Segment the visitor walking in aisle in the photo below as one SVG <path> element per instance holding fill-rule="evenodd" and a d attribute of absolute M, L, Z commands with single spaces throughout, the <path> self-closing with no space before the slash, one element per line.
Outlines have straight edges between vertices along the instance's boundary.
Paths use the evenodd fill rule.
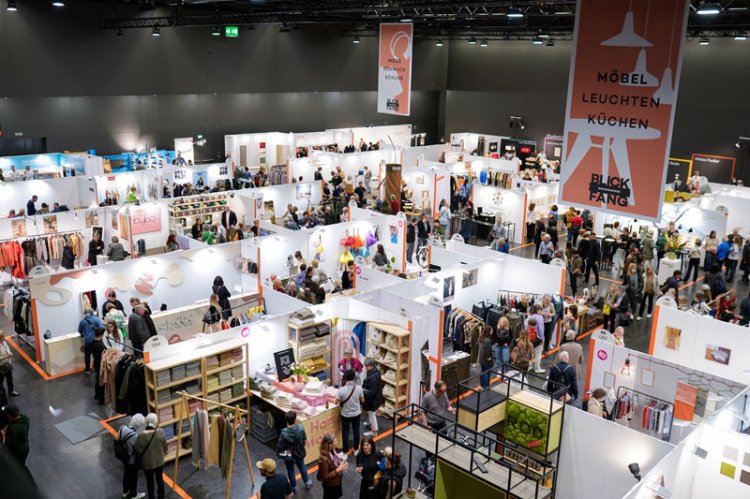
<path fill-rule="evenodd" d="M 554 246 L 552 242 L 549 234 L 544 234 L 539 246 L 537 254 L 537 258 L 543 263 L 548 264 L 552 258 L 554 251 Z"/>
<path fill-rule="evenodd" d="M 261 475 L 265 480 L 260 489 L 258 495 L 258 499 L 290 499 L 295 492 L 288 479 L 276 472 L 277 468 L 276 461 L 269 458 L 256 462 L 256 466 L 260 471 Z"/>
<path fill-rule="evenodd" d="M 543 319 L 543 323 L 544 331 L 543 336 L 544 340 L 544 352 L 549 350 L 557 322 L 558 315 L 551 301 L 551 297 L 549 294 L 545 294 L 542 298 L 541 307 L 539 311 Z"/>
<path fill-rule="evenodd" d="M 698 279 L 698 270 L 700 266 L 701 246 L 701 240 L 696 238 L 694 245 L 689 252 L 689 259 L 688 268 L 686 276 L 686 279 L 689 283 L 692 279 L 694 281 Z M 694 276 L 691 280 L 691 272 L 692 272 Z"/>
<path fill-rule="evenodd" d="M 91 358 L 91 344 L 93 343 L 95 335 L 94 330 L 98 328 L 104 329 L 104 325 L 100 319 L 94 315 L 96 313 L 90 308 L 86 308 L 83 319 L 79 322 L 78 331 L 84 342 L 84 363 L 85 365 L 84 374 L 90 374 Z"/>
<path fill-rule="evenodd" d="M 125 251 L 124 247 L 117 236 L 112 236 L 111 241 L 107 253 L 108 258 L 112 261 L 123 261 L 129 254 Z"/>
<path fill-rule="evenodd" d="M 750 322 L 750 294 L 742 300 L 740 304 L 739 313 L 741 317 L 739 324 L 745 326 Z"/>
<path fill-rule="evenodd" d="M 443 230 L 443 234 L 446 240 L 450 237 L 450 224 L 452 216 L 448 202 L 444 199 L 440 200 L 439 208 L 438 221 Z"/>
<path fill-rule="evenodd" d="M 33 478 L 26 464 L 26 460 L 29 453 L 29 441 L 30 421 L 29 417 L 21 413 L 18 407 L 14 405 L 7 405 L 2 408 L 7 419 L 7 425 L 3 431 L 3 446 L 7 451 L 23 469 L 29 478 L 33 483 Z"/>
<path fill-rule="evenodd" d="M 622 283 L 626 286 L 626 290 L 628 297 L 629 304 L 632 309 L 632 315 L 637 314 L 637 308 L 639 304 L 644 287 L 641 272 L 639 272 L 637 263 L 634 262 L 627 264 L 627 269 Z"/>
<path fill-rule="evenodd" d="M 191 228 L 191 235 L 193 239 L 198 240 L 200 239 L 202 234 L 203 228 L 203 223 L 201 219 L 197 217 L 194 223 Z"/>
<path fill-rule="evenodd" d="M 112 320 L 105 320 L 105 332 L 102 341 L 107 349 L 111 348 L 124 351 L 124 339 L 122 336 L 120 328 L 116 322 Z"/>
<path fill-rule="evenodd" d="M 0 329 L 0 394 L 2 394 L 3 390 L 2 384 L 4 379 L 7 385 L 7 394 L 11 397 L 18 396 L 19 394 L 14 387 L 13 377 L 12 373 L 13 369 L 12 356 L 13 354 L 10 346 L 6 339 L 4 331 Z"/>
<path fill-rule="evenodd" d="M 427 215 L 423 214 L 420 220 L 417 225 L 417 253 L 424 246 L 426 246 L 429 235 L 431 231 L 431 227 Z"/>
<path fill-rule="evenodd" d="M 103 337 L 105 332 L 105 328 L 94 328 L 94 338 L 90 346 L 91 354 L 93 358 L 93 365 L 95 376 L 95 389 L 94 398 L 98 401 L 99 405 L 105 405 L 104 394 L 104 386 L 100 384 L 100 371 L 102 355 L 106 348 L 103 342 Z"/>
<path fill-rule="evenodd" d="M 621 347 L 625 347 L 624 336 L 625 331 L 623 327 L 619 326 L 614 329 L 613 336 L 613 341 L 615 345 Z"/>
<path fill-rule="evenodd" d="M 661 289 L 662 293 L 666 294 L 668 290 L 673 289 L 675 295 L 675 299 L 677 299 L 679 295 L 679 288 L 682 281 L 682 272 L 679 270 L 675 270 L 672 276 L 669 277 L 664 284 Z"/>
<path fill-rule="evenodd" d="M 550 382 L 547 385 L 547 392 L 552 394 L 556 400 L 560 400 L 566 403 L 577 406 L 578 388 L 575 368 L 569 364 L 569 357 L 567 351 L 561 351 L 557 357 L 557 363 L 551 367 L 548 378 Z"/>
<path fill-rule="evenodd" d="M 569 360 L 568 359 L 569 364 L 575 368 L 577 380 L 583 380 L 583 365 L 584 357 L 582 345 L 576 342 L 576 332 L 570 328 L 565 334 L 564 339 L 559 348 L 559 352 L 567 352 Z"/>
<path fill-rule="evenodd" d="M 232 314 L 230 300 L 231 294 L 225 285 L 222 276 L 216 276 L 213 282 L 212 293 L 217 295 L 221 306 L 223 319 L 228 320 Z"/>
<path fill-rule="evenodd" d="M 406 259 L 409 264 L 413 263 L 412 258 L 414 250 L 416 237 L 416 227 L 417 221 L 416 216 L 409 221 L 407 225 L 406 236 Z"/>
<path fill-rule="evenodd" d="M 587 246 L 586 261 L 586 268 L 583 281 L 587 286 L 588 284 L 591 271 L 593 271 L 595 278 L 594 286 L 599 287 L 599 274 L 598 267 L 601 257 L 601 247 L 595 233 L 591 232 L 589 236 L 589 242 Z"/>
<path fill-rule="evenodd" d="M 348 468 L 348 464 L 345 456 L 340 450 L 336 448 L 336 440 L 333 434 L 327 432 L 322 439 L 319 448 L 319 468 L 318 477 L 321 482 L 323 490 L 323 499 L 338 499 L 343 496 L 342 485 L 342 476 Z"/>
<path fill-rule="evenodd" d="M 341 284 L 342 290 L 346 290 L 353 289 L 354 285 L 354 272 L 355 268 L 354 261 L 348 261 L 346 265 L 346 269 L 342 273 L 341 280 Z"/>
<path fill-rule="evenodd" d="M 356 457 L 356 466 L 355 470 L 361 477 L 359 499 L 380 499 L 379 493 L 375 485 L 375 478 L 379 470 L 378 465 L 384 453 L 377 451 L 375 442 L 372 436 L 364 436 L 359 448 L 359 452 Z"/>
<path fill-rule="evenodd" d="M 643 283 L 643 292 L 640 301 L 640 309 L 638 315 L 637 320 L 641 320 L 646 309 L 646 304 L 648 304 L 647 317 L 650 318 L 653 310 L 654 299 L 657 288 L 657 277 L 653 268 L 654 267 L 647 267 L 644 275 L 642 279 Z"/>
<path fill-rule="evenodd" d="M 349 370 L 344 373 L 344 379 L 345 385 L 339 389 L 336 396 L 336 400 L 341 407 L 342 433 L 342 448 L 348 453 L 349 450 L 355 450 L 360 439 L 360 422 L 362 407 L 364 400 L 363 388 L 355 382 L 356 374 L 354 370 Z M 353 436 L 353 440 L 349 440 L 350 432 Z"/>
<path fill-rule="evenodd" d="M 729 240 L 730 246 L 726 261 L 727 269 L 727 274 L 726 279 L 731 285 L 734 281 L 734 279 L 738 265 L 739 260 L 741 256 L 741 249 L 735 239 L 733 235 L 730 241 Z M 689 278 L 689 272 L 688 275 Z"/>
<path fill-rule="evenodd" d="M 208 245 L 212 245 L 215 243 L 216 235 L 212 230 L 210 224 L 204 223 L 202 227 L 202 231 L 200 240 Z"/>
<path fill-rule="evenodd" d="M 523 373 L 529 370 L 531 361 L 534 356 L 534 347 L 532 342 L 530 341 L 527 330 L 522 329 L 519 334 L 516 344 L 511 352 L 510 358 L 512 366 Z"/>
<path fill-rule="evenodd" d="M 439 380 L 434 383 L 433 389 L 422 398 L 421 408 L 425 410 L 421 412 L 421 417 L 423 424 L 428 425 L 434 432 L 445 433 L 447 424 L 451 417 L 456 411 L 449 401 L 447 394 L 447 386 L 444 381 Z"/>
<path fill-rule="evenodd" d="M 149 413 L 145 419 L 145 429 L 137 436 L 135 447 L 135 452 L 140 459 L 141 467 L 144 471 L 146 482 L 148 495 L 148 499 L 164 499 L 165 495 L 165 490 L 163 478 L 163 467 L 167 448 L 166 437 L 164 431 L 158 427 L 158 420 L 157 415 L 153 413 Z"/>
<path fill-rule="evenodd" d="M 145 493 L 137 493 L 138 469 L 136 458 L 135 445 L 139 434 L 143 429 L 145 425 L 145 419 L 142 414 L 137 413 L 132 416 L 127 424 L 120 427 L 118 431 L 118 439 L 122 445 L 122 453 L 118 454 L 116 452 L 116 456 L 123 464 L 123 476 L 122 483 L 123 489 L 122 498 L 139 499 L 145 496 Z"/>
<path fill-rule="evenodd" d="M 492 350 L 494 362 L 494 369 L 500 371 L 503 365 L 510 363 L 510 346 L 512 338 L 512 334 L 508 318 L 506 316 L 502 316 L 498 321 L 493 338 Z"/>
<path fill-rule="evenodd" d="M 101 238 L 100 232 L 94 231 L 93 234 L 92 239 L 89 243 L 88 254 L 88 261 L 91 266 L 97 265 L 97 257 L 103 253 L 105 246 Z"/>
<path fill-rule="evenodd" d="M 617 289 L 618 294 L 614 303 L 616 314 L 615 326 L 630 325 L 630 298 L 628 294 L 628 288 L 624 285 L 619 285 Z"/>
<path fill-rule="evenodd" d="M 485 325 L 483 328 L 478 340 L 478 357 L 481 371 L 480 382 L 480 386 L 483 388 L 488 388 L 489 386 L 490 373 L 488 371 L 493 368 L 494 363 L 492 349 L 492 336 L 493 332 L 491 326 Z"/>
<path fill-rule="evenodd" d="M 296 412 L 289 411 L 285 414 L 286 428 L 281 430 L 277 445 L 277 453 L 283 460 L 286 467 L 288 479 L 291 486 L 291 492 L 295 494 L 297 483 L 295 469 L 295 465 L 300 471 L 301 477 L 304 484 L 305 490 L 310 490 L 313 484 L 312 480 L 309 478 L 305 461 L 306 454 L 305 443 L 307 439 L 306 433 L 302 424 L 296 422 L 297 416 Z"/>
<path fill-rule="evenodd" d="M 544 340 L 543 331 L 543 321 L 538 319 L 538 315 L 535 317 L 530 317 L 527 319 L 526 328 L 529 341 L 533 344 L 534 360 L 534 369 L 537 374 L 541 374 L 546 371 L 541 366 Z"/>
<path fill-rule="evenodd" d="M 577 296 L 578 284 L 578 279 L 583 271 L 584 263 L 577 249 L 573 248 L 571 252 L 571 256 L 568 262 L 568 269 L 571 291 L 573 297 Z"/>
<path fill-rule="evenodd" d="M 130 340 L 134 349 L 134 357 L 143 357 L 144 345 L 150 336 L 149 330 L 144 317 L 146 310 L 144 305 L 140 303 L 135 306 L 133 313 L 128 317 L 128 337 Z"/>
<path fill-rule="evenodd" d="M 74 268 L 75 264 L 75 253 L 72 246 L 72 241 L 66 241 L 64 245 L 61 263 L 62 268 L 70 270 Z"/>
<path fill-rule="evenodd" d="M 376 436 L 379 430 L 377 418 L 377 412 L 383 401 L 382 393 L 383 387 L 383 383 L 380 372 L 375 361 L 370 358 L 366 358 L 364 364 L 366 375 L 362 383 L 362 386 L 365 400 L 362 408 L 366 415 L 367 421 L 363 424 L 370 427 L 369 435 Z"/>
<path fill-rule="evenodd" d="M 536 207 L 535 203 L 531 202 L 528 207 L 525 219 L 526 227 L 526 242 L 531 242 L 535 240 L 535 231 L 536 215 L 535 211 Z"/>
<path fill-rule="evenodd" d="M 750 284 L 750 235 L 745 240 L 742 248 L 740 264 L 740 268 L 743 272 L 742 279 L 741 279 L 744 284 Z"/>

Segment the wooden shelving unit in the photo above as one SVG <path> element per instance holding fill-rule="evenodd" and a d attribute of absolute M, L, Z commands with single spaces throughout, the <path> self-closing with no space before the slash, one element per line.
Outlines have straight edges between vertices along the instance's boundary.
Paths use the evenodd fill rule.
<path fill-rule="evenodd" d="M 200 215 L 204 220 L 206 215 L 219 214 L 224 211 L 228 200 L 226 193 L 210 193 L 208 194 L 199 194 L 176 199 L 169 207 L 169 215 L 173 224 L 188 226 L 188 225 L 178 224 L 179 219 L 191 219 Z"/>
<path fill-rule="evenodd" d="M 325 379 L 332 382 L 331 359 L 331 321 L 299 323 L 291 320 L 288 323 L 288 346 L 294 350 L 295 362 L 311 365 L 312 368 L 307 376 L 316 376 L 325 371 Z M 320 360 L 325 362 L 324 366 Z"/>
<path fill-rule="evenodd" d="M 178 441 L 181 397 L 178 393 L 187 389 L 186 383 L 194 387 L 197 382 L 198 389 L 188 393 L 207 399 L 204 408 L 210 411 L 215 404 L 233 404 L 244 400 L 248 408 L 250 403 L 244 392 L 249 371 L 247 343 L 241 340 L 234 340 L 216 344 L 167 359 L 152 362 L 146 365 L 147 408 L 159 416 L 159 426 L 168 433 L 167 442 L 168 446 Z M 176 448 L 168 453 L 165 459 L 170 460 L 189 454 L 191 449 L 182 448 L 179 442 Z M 183 422 L 182 442 L 192 435 L 191 427 L 184 425 L 190 418 L 185 418 Z M 159 393 L 165 389 L 173 392 L 169 401 L 159 401 Z M 237 355 L 231 355 L 236 351 L 241 352 L 241 360 L 236 361 Z M 190 406 L 191 416 L 198 407 Z M 180 377 L 183 373 L 187 373 L 189 368 L 191 374 Z M 218 379 L 218 385 L 212 380 Z"/>
<path fill-rule="evenodd" d="M 385 402 L 382 409 L 385 414 L 392 415 L 394 410 L 409 404 L 410 357 L 411 353 L 411 332 L 395 325 L 377 322 L 369 322 L 367 332 L 367 355 L 378 363 L 384 385 L 383 396 Z"/>

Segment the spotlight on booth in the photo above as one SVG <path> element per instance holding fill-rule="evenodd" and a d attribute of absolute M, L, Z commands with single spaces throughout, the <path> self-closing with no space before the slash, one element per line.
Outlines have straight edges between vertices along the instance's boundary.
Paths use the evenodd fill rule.
<path fill-rule="evenodd" d="M 640 469 L 639 463 L 636 462 L 628 464 L 628 468 L 630 472 L 638 482 L 641 480 Z"/>

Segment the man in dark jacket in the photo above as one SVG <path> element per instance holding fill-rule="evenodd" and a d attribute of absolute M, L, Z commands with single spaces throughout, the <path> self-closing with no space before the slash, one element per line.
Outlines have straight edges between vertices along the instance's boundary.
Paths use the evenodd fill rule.
<path fill-rule="evenodd" d="M 288 411 L 285 415 L 285 419 L 287 427 L 281 430 L 277 445 L 278 454 L 282 457 L 286 467 L 289 480 L 293 495 L 296 491 L 296 483 L 295 464 L 299 468 L 302 480 L 305 486 L 305 490 L 310 490 L 313 484 L 308 475 L 305 463 L 306 452 L 305 445 L 307 438 L 303 425 L 296 422 L 297 414 L 293 411 Z"/>
<path fill-rule="evenodd" d="M 623 326 L 629 324 L 629 317 L 630 297 L 627 292 L 627 286 L 623 285 L 618 285 L 618 295 L 615 301 L 616 313 L 616 326 Z"/>
<path fill-rule="evenodd" d="M 237 226 L 237 216 L 235 212 L 231 210 L 230 206 L 226 204 L 226 210 L 222 213 L 221 218 L 221 225 L 227 230 L 232 226 Z"/>
<path fill-rule="evenodd" d="M 363 424 L 369 426 L 373 436 L 378 434 L 378 426 L 376 412 L 382 404 L 382 384 L 381 375 L 374 360 L 370 358 L 366 358 L 364 364 L 366 371 L 366 376 L 362 384 L 365 400 L 362 409 L 366 412 L 368 421 Z"/>
<path fill-rule="evenodd" d="M 5 430 L 4 446 L 10 454 L 31 478 L 31 475 L 25 463 L 29 452 L 29 435 L 30 421 L 27 415 L 21 414 L 18 407 L 14 405 L 9 405 L 4 408 L 6 416 L 8 420 L 8 424 Z"/>
<path fill-rule="evenodd" d="M 740 304 L 740 314 L 741 316 L 740 325 L 747 325 L 750 321 L 750 293 L 747 297 L 742 300 Z"/>
<path fill-rule="evenodd" d="M 412 257 L 414 250 L 416 238 L 416 226 L 417 220 L 416 218 L 412 218 L 407 225 L 406 236 L 406 258 L 408 263 L 412 263 Z"/>
<path fill-rule="evenodd" d="M 601 248 L 600 243 L 594 233 L 589 234 L 589 242 L 586 254 L 586 268 L 583 281 L 588 284 L 590 274 L 592 269 L 595 277 L 594 286 L 599 286 L 599 276 L 598 267 L 601 256 Z M 581 256 L 584 256 L 583 252 Z"/>
<path fill-rule="evenodd" d="M 679 284 L 682 278 L 682 272 L 679 270 L 675 270 L 672 276 L 668 278 L 663 287 L 662 288 L 662 292 L 666 293 L 670 289 L 674 289 L 675 299 L 679 296 Z"/>
<path fill-rule="evenodd" d="M 128 317 L 128 339 L 129 337 L 135 349 L 135 357 L 142 356 L 145 342 L 149 339 L 150 335 L 149 329 L 143 316 L 146 312 L 145 306 L 140 303 L 135 306 L 133 313 Z"/>
<path fill-rule="evenodd" d="M 550 368 L 550 372 L 548 378 L 550 382 L 547 387 L 547 391 L 554 394 L 554 399 L 562 399 L 567 393 L 571 398 L 567 403 L 573 403 L 578 397 L 578 389 L 575 368 L 569 364 L 569 356 L 567 351 L 561 351 L 558 355 L 558 362 Z M 559 387 L 564 384 L 565 388 Z"/>

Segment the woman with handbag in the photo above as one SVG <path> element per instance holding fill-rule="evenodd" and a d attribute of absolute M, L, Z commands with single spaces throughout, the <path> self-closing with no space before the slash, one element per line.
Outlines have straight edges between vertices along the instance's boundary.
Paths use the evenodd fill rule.
<path fill-rule="evenodd" d="M 520 332 L 518 340 L 514 348 L 511 353 L 511 365 L 515 368 L 523 372 L 529 370 L 531 360 L 534 356 L 534 347 L 529 339 L 527 331 L 522 329 Z"/>
<path fill-rule="evenodd" d="M 319 448 L 319 467 L 317 478 L 321 481 L 323 489 L 323 499 L 338 499 L 343 496 L 342 483 L 342 476 L 348 468 L 348 464 L 343 453 L 336 448 L 336 438 L 332 433 L 326 433 L 322 439 Z"/>
<path fill-rule="evenodd" d="M 11 397 L 20 395 L 15 391 L 12 374 L 13 367 L 12 364 L 12 352 L 10 346 L 6 340 L 4 331 L 0 330 L 0 392 L 2 389 L 2 383 L 4 379 L 7 383 L 8 393 Z"/>
<path fill-rule="evenodd" d="M 377 451 L 375 442 L 372 437 L 368 435 L 363 438 L 360 447 L 360 451 L 356 457 L 356 470 L 361 476 L 359 499 L 378 499 L 379 497 L 377 489 L 378 481 L 380 474 L 378 467 L 378 463 L 383 455 L 383 453 Z"/>
<path fill-rule="evenodd" d="M 165 495 L 165 490 L 163 478 L 163 467 L 165 459 L 166 449 L 167 443 L 164 431 L 158 427 L 158 420 L 157 415 L 153 413 L 149 413 L 145 419 L 146 426 L 142 433 L 138 435 L 135 445 L 136 463 L 144 472 L 146 479 L 147 490 L 149 499 L 164 499 Z M 156 497 L 155 492 L 154 481 L 156 484 Z"/>

